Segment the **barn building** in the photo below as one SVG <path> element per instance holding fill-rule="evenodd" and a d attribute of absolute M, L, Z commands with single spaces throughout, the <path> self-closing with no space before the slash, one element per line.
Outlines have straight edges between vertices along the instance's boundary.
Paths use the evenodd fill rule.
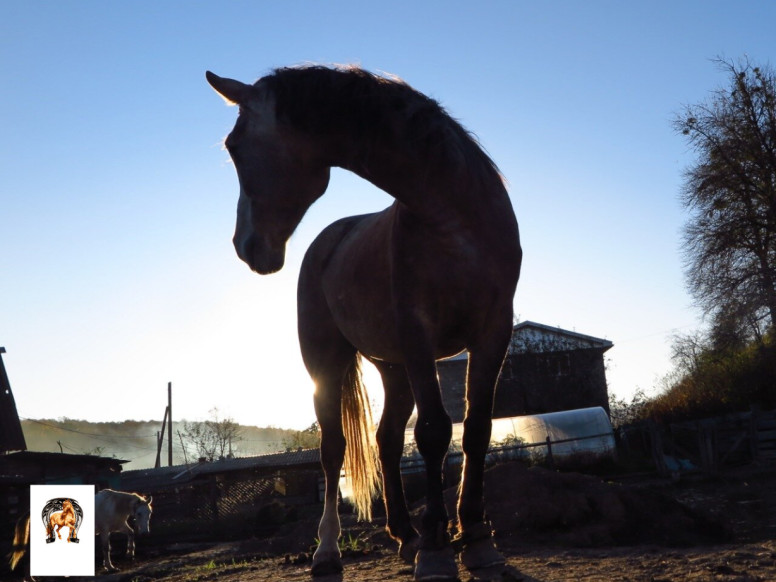
<path fill-rule="evenodd" d="M 496 390 L 493 418 L 499 418 L 600 406 L 608 412 L 608 392 L 605 372 L 604 353 L 614 345 L 611 341 L 529 321 L 514 325 L 511 342 Z M 465 403 L 464 390 L 468 355 L 464 353 L 436 363 L 446 408 L 454 423 L 463 421 Z"/>

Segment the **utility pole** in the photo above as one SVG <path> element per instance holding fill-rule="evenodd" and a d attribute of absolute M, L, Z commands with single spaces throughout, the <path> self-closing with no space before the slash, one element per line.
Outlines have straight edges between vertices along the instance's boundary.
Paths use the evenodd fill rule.
<path fill-rule="evenodd" d="M 173 448 L 172 431 L 173 431 L 172 424 L 173 426 L 172 417 L 172 389 L 171 387 L 172 383 L 168 382 L 168 450 L 168 465 L 171 466 L 173 465 Z"/>
<path fill-rule="evenodd" d="M 168 417 L 168 407 L 165 410 L 161 431 L 157 432 L 157 452 L 155 464 L 155 468 L 159 468 L 161 466 L 161 462 L 160 458 L 164 437 L 165 429 Z"/>
<path fill-rule="evenodd" d="M 187 467 L 188 467 L 188 463 L 186 449 L 182 436 L 179 430 L 177 433 L 180 439 L 182 449 L 184 456 L 184 460 Z"/>

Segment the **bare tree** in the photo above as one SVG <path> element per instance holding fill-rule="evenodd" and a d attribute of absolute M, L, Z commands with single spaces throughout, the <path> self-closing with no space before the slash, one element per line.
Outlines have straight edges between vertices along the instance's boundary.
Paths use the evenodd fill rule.
<path fill-rule="evenodd" d="M 183 438 L 187 445 L 193 447 L 196 451 L 198 458 L 203 458 L 209 461 L 226 458 L 233 456 L 233 447 L 242 439 L 240 426 L 230 417 L 220 418 L 218 409 L 214 408 L 209 411 L 210 419 L 200 422 L 184 422 Z"/>
<path fill-rule="evenodd" d="M 696 331 L 688 334 L 675 333 L 672 338 L 671 351 L 671 358 L 677 370 L 681 374 L 692 374 L 697 370 L 701 362 L 702 357 L 707 353 L 709 347 L 708 342 L 701 332 Z"/>
<path fill-rule="evenodd" d="M 623 426 L 643 420 L 644 413 L 650 400 L 642 389 L 637 389 L 632 396 L 630 401 L 620 398 L 616 398 L 613 394 L 609 396 L 609 415 L 612 426 L 616 429 Z"/>
<path fill-rule="evenodd" d="M 690 291 L 711 321 L 712 342 L 740 341 L 758 338 L 776 322 L 776 79 L 772 69 L 753 66 L 748 60 L 738 63 L 717 59 L 717 63 L 729 77 L 729 85 L 714 92 L 707 102 L 686 107 L 674 120 L 674 128 L 685 136 L 698 157 L 694 165 L 686 171 L 682 199 L 691 216 L 684 229 L 685 272 Z"/>

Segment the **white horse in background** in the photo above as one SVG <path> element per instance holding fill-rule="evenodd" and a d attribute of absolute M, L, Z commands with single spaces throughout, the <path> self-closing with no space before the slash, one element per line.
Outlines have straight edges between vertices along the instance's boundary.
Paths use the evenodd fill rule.
<path fill-rule="evenodd" d="M 117 570 L 110 560 L 110 532 L 123 532 L 128 536 L 127 553 L 134 560 L 135 543 L 134 539 L 136 534 L 147 534 L 150 530 L 150 519 L 152 512 L 152 497 L 146 498 L 136 493 L 122 492 L 109 489 L 103 489 L 95 495 L 95 533 L 101 536 L 101 541 L 103 553 L 103 565 L 106 570 L 111 571 Z M 130 516 L 134 517 L 134 528 L 127 523 Z"/>

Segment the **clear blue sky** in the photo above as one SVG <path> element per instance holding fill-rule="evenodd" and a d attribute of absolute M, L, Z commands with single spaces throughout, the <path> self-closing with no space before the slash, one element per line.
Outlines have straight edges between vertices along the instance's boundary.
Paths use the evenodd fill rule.
<path fill-rule="evenodd" d="M 238 187 L 235 172 L 221 143 L 237 116 L 205 83 L 204 70 L 252 82 L 276 66 L 309 62 L 350 63 L 395 74 L 438 100 L 479 138 L 506 176 L 521 229 L 526 259 L 514 306 L 520 319 L 555 325 L 614 341 L 608 357 L 610 391 L 628 399 L 637 387 L 650 390 L 669 369 L 669 342 L 674 330 L 688 332 L 702 324 L 684 287 L 679 248 L 684 213 L 678 201 L 683 169 L 694 159 L 669 122 L 682 105 L 699 102 L 727 80 L 710 59 L 746 55 L 761 65 L 773 59 L 776 4 L 765 2 L 527 2 L 203 1 L 69 2 L 4 0 L 0 5 L 0 128 L 0 342 L 21 416 L 35 418 L 63 416 L 93 420 L 162 419 L 168 381 L 173 381 L 175 417 L 201 420 L 214 405 L 241 423 L 301 428 L 314 421 L 310 383 L 299 357 L 295 327 L 295 283 L 301 256 L 314 236 L 335 218 L 384 208 L 391 199 L 357 177 L 336 171 L 327 195 L 311 209 L 291 243 L 285 270 L 268 278 L 255 275 L 237 259 L 231 244 Z"/>

